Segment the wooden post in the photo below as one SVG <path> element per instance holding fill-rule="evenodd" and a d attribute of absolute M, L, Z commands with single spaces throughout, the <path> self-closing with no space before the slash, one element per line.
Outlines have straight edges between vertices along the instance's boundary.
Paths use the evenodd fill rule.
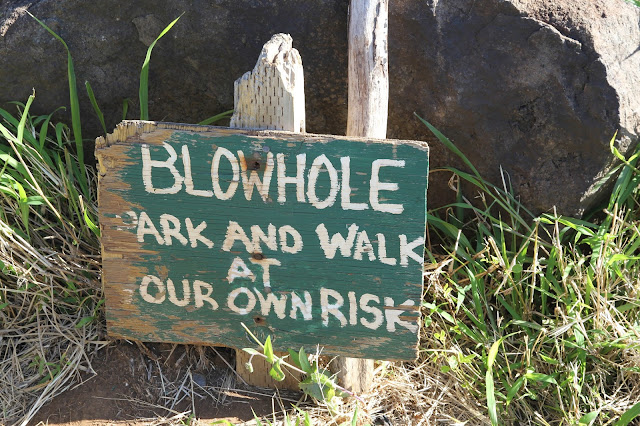
<path fill-rule="evenodd" d="M 350 10 L 348 56 L 349 60 L 348 69 L 349 86 L 348 93 L 348 109 L 347 136 L 358 136 L 385 139 L 387 127 L 389 82 L 388 77 L 388 0 L 352 0 Z"/>
<path fill-rule="evenodd" d="M 302 61 L 298 51 L 292 48 L 292 37 L 287 34 L 275 34 L 264 46 L 253 70 L 246 73 L 234 83 L 234 112 L 229 127 L 238 128 L 280 130 L 305 133 L 305 109 L 304 82 Z M 290 389 L 298 389 L 299 376 L 292 372 L 287 372 L 285 380 L 281 382 L 274 381 L 269 374 L 271 366 L 262 357 L 254 357 L 252 363 L 254 371 L 250 373 L 245 366 L 251 356 L 239 348 L 236 352 L 236 372 L 250 385 L 273 388 Z M 284 353 L 276 353 L 281 357 Z"/>
<path fill-rule="evenodd" d="M 388 0 L 351 0 L 349 13 L 348 72 L 349 83 L 348 88 L 348 109 L 347 136 L 358 136 L 385 139 L 387 128 L 389 82 L 388 77 Z M 373 360 L 339 357 L 333 363 L 332 369 L 337 373 L 338 379 L 344 387 L 357 393 L 366 392 L 370 389 L 373 377 Z"/>

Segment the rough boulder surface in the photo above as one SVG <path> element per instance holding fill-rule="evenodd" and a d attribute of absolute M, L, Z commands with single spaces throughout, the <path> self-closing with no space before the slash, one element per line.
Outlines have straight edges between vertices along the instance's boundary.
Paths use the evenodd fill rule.
<path fill-rule="evenodd" d="M 413 115 L 414 111 L 432 123 L 457 144 L 489 181 L 500 182 L 500 166 L 522 202 L 534 212 L 549 211 L 556 205 L 559 212 L 577 216 L 599 200 L 592 187 L 613 163 L 607 143 L 618 130 L 617 145 L 624 153 L 637 141 L 640 127 L 640 9 L 621 0 L 395 0 L 390 3 L 389 38 L 390 107 L 388 137 L 432 141 L 431 168 L 459 164 Z M 233 81 L 253 68 L 262 46 L 275 32 L 289 33 L 301 55 L 305 70 L 307 132 L 345 134 L 347 104 L 347 0 L 278 0 L 154 1 L 6 0 L 0 3 L 0 108 L 13 108 L 5 102 L 25 99 L 36 88 L 35 112 L 47 113 L 68 102 L 65 53 L 61 45 L 25 13 L 27 9 L 64 37 L 73 54 L 80 90 L 85 80 L 90 81 L 111 129 L 121 119 L 123 98 L 133 100 L 129 118 L 136 118 L 139 70 L 149 44 L 172 19 L 185 12 L 178 24 L 156 46 L 151 60 L 150 87 L 150 117 L 155 120 L 196 122 L 233 107 Z M 430 179 L 429 204 L 434 207 L 452 200 L 445 173 L 433 173 Z M 86 139 L 101 133 L 84 90 L 80 91 Z"/>

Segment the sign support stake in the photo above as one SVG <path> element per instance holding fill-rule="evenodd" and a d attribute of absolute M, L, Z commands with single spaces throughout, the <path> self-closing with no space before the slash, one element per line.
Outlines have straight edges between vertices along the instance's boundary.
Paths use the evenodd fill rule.
<path fill-rule="evenodd" d="M 386 138 L 388 112 L 388 91 L 389 87 L 388 70 L 388 0 L 351 0 L 349 14 L 348 67 L 348 109 L 347 136 L 372 137 L 382 139 Z M 374 360 L 343 357 L 338 357 L 333 363 L 332 369 L 336 372 L 339 382 L 346 388 L 356 393 L 367 392 L 373 383 Z"/>
<path fill-rule="evenodd" d="M 304 82 L 302 60 L 297 50 L 293 49 L 291 36 L 286 34 L 275 34 L 264 46 L 253 70 L 247 72 L 234 83 L 234 113 L 231 119 L 230 127 L 237 128 L 280 130 L 305 133 L 305 111 Z M 270 364 L 260 357 L 254 357 L 251 361 L 254 372 L 249 372 L 245 365 L 252 357 L 241 349 L 236 349 L 236 371 L 247 384 L 263 387 L 299 390 L 297 385 L 301 378 L 296 372 L 287 372 L 284 381 L 278 382 L 269 375 Z M 286 353 L 275 353 L 281 357 Z"/>

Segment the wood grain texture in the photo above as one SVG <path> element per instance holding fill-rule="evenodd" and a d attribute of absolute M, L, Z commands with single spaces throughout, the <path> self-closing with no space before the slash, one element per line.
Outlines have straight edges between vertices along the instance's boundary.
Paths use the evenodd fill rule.
<path fill-rule="evenodd" d="M 234 83 L 234 112 L 229 127 L 238 128 L 269 129 L 304 133 L 306 120 L 303 65 L 298 51 L 292 47 L 292 37 L 287 34 L 275 34 L 264 46 L 253 70 L 246 73 Z M 298 384 L 302 378 L 300 374 L 294 372 L 287 375 L 284 381 L 278 382 L 269 375 L 271 365 L 263 359 L 251 359 L 251 355 L 242 350 L 236 350 L 236 372 L 249 384 L 263 387 L 298 390 Z M 245 367 L 248 362 L 252 363 L 253 372 Z M 286 356 L 285 352 L 276 352 L 276 356 Z"/>
<path fill-rule="evenodd" d="M 355 0 L 350 2 L 348 40 L 348 109 L 347 136 L 363 136 L 379 138 L 385 138 L 387 129 L 389 81 L 388 74 L 388 0 Z"/>
<path fill-rule="evenodd" d="M 348 69 L 349 82 L 348 91 L 348 109 L 347 136 L 385 138 L 387 130 L 389 81 L 388 72 L 388 0 L 355 0 L 350 2 L 348 51 L 349 64 Z M 339 382 L 345 387 L 357 393 L 367 392 L 372 385 L 374 366 L 373 359 L 360 359 L 345 357 L 339 357 L 334 361 L 333 370 L 337 375 Z"/>
<path fill-rule="evenodd" d="M 252 131 L 152 122 L 123 122 L 113 134 L 96 141 L 99 165 L 99 208 L 103 253 L 103 278 L 107 307 L 108 334 L 137 340 L 220 345 L 240 348 L 252 345 L 240 323 L 245 323 L 261 340 L 270 335 L 277 350 L 303 347 L 310 352 L 320 344 L 325 354 L 380 359 L 413 359 L 416 355 L 422 280 L 422 262 L 425 220 L 425 196 L 429 148 L 422 142 L 365 139 L 266 131 Z M 332 249 L 322 240 L 321 224 L 330 239 L 340 233 L 348 242 Z M 403 161 L 404 167 L 378 167 L 378 178 L 372 178 L 375 161 Z M 251 198 L 246 190 L 254 173 L 262 182 L 254 186 Z M 260 261 L 279 261 L 271 267 L 268 280 Z M 300 164 L 303 191 L 293 182 Z M 403 205 L 401 214 L 384 211 L 390 205 Z M 265 171 L 272 169 L 271 183 L 266 184 Z M 374 185 L 379 193 L 371 196 Z M 397 191 L 386 185 L 397 184 Z"/>
<path fill-rule="evenodd" d="M 292 47 L 292 37 L 287 34 L 276 34 L 265 44 L 253 70 L 246 73 L 234 83 L 234 113 L 232 117 L 230 127 L 241 128 L 283 130 L 297 132 L 305 132 L 305 106 L 304 81 L 302 61 L 297 50 Z"/>

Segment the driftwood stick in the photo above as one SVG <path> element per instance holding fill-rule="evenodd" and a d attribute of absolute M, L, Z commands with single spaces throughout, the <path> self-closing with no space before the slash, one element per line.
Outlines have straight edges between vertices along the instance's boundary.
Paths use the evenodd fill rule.
<path fill-rule="evenodd" d="M 386 139 L 388 108 L 388 91 L 389 87 L 388 72 L 388 0 L 352 0 L 350 6 L 348 56 L 349 60 L 348 71 L 348 109 L 347 136 L 358 136 Z M 372 384 L 374 367 L 373 360 L 342 357 L 337 357 L 332 368 L 337 374 L 339 382 L 346 388 L 356 393 L 368 392 Z"/>
<path fill-rule="evenodd" d="M 359 136 L 385 139 L 387 128 L 389 82 L 388 75 L 388 0 L 353 0 L 350 7 L 348 54 L 349 61 L 348 68 L 348 109 L 347 136 Z"/>
<path fill-rule="evenodd" d="M 229 127 L 240 128 L 278 130 L 297 132 L 305 132 L 305 105 L 303 67 L 301 58 L 297 50 L 292 47 L 292 37 L 286 34 L 275 34 L 264 46 L 253 70 L 246 73 L 234 83 L 234 113 Z M 249 372 L 245 366 L 251 356 L 239 348 L 236 352 L 236 370 L 240 377 L 253 386 L 286 389 L 298 389 L 297 385 L 301 377 L 299 373 L 288 371 L 283 382 L 277 382 L 269 374 L 271 365 L 258 356 L 252 360 L 254 372 Z"/>

